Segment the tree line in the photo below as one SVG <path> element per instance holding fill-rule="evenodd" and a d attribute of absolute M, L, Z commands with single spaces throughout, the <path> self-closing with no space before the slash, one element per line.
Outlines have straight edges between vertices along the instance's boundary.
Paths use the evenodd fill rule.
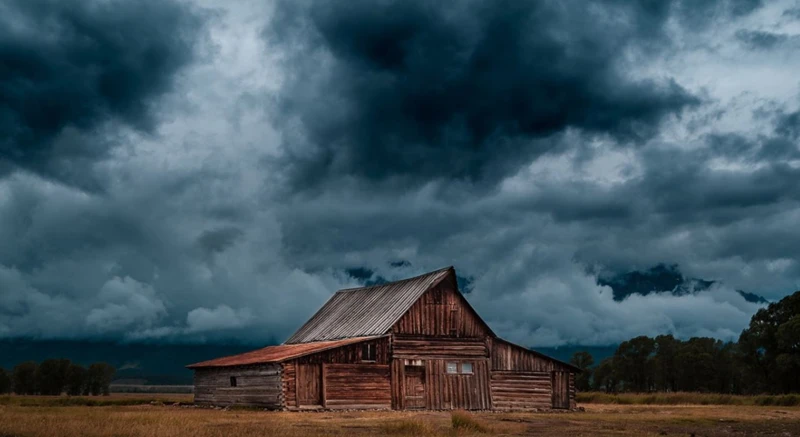
<path fill-rule="evenodd" d="M 653 338 L 642 335 L 621 343 L 612 356 L 596 363 L 589 352 L 575 352 L 570 362 L 585 371 L 576 376 L 576 387 L 579 391 L 630 392 L 670 392 L 679 391 L 739 394 L 772 393 L 800 393 L 800 291 L 793 294 L 758 311 L 736 342 L 723 342 L 714 338 L 698 337 L 682 340 L 669 335 L 661 335 Z"/>
<path fill-rule="evenodd" d="M 69 395 L 108 395 L 110 391 L 110 384 L 116 371 L 114 367 L 104 362 L 93 363 L 87 368 L 82 366 L 67 359 L 48 359 L 39 364 L 34 361 L 23 362 L 14 367 L 11 372 L 0 368 L 0 393 L 9 393 L 13 392 L 19 395 L 60 395 L 65 392 Z"/>

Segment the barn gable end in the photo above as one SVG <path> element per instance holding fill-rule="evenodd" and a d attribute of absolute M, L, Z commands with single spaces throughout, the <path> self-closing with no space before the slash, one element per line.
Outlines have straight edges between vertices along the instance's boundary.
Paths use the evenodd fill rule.
<path fill-rule="evenodd" d="M 392 327 L 392 332 L 397 336 L 414 336 L 444 338 L 474 338 L 483 340 L 488 336 L 495 336 L 488 326 L 477 314 L 464 297 L 458 290 L 455 272 L 450 268 L 445 276 L 421 295 L 416 301 Z"/>

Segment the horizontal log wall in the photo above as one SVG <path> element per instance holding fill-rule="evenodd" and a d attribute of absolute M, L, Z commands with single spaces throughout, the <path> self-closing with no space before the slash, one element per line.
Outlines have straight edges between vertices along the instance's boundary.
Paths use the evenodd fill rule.
<path fill-rule="evenodd" d="M 323 373 L 325 379 L 323 396 L 325 407 L 333 409 L 341 408 L 352 409 L 386 409 L 391 408 L 390 374 L 389 365 L 371 364 L 323 364 Z"/>
<path fill-rule="evenodd" d="M 280 364 L 262 364 L 262 365 L 242 367 L 206 368 L 195 369 L 194 380 L 194 403 L 225 406 L 230 405 L 246 405 L 277 409 L 283 407 L 283 397 L 281 369 Z M 236 387 L 231 386 L 230 377 L 236 377 Z"/>
<path fill-rule="evenodd" d="M 449 278 L 440 284 L 424 293 L 421 297 L 398 322 L 394 325 L 393 330 L 394 334 L 425 336 L 471 338 L 485 338 L 488 334 L 488 330 L 485 324 L 467 304 L 463 296 L 456 292 L 456 287 Z"/>
<path fill-rule="evenodd" d="M 375 346 L 376 350 L 376 364 L 389 364 L 389 338 L 385 337 L 336 348 L 299 358 L 296 361 L 303 364 L 324 363 L 336 363 L 341 364 L 362 362 L 362 353 L 364 344 L 371 344 Z"/>
<path fill-rule="evenodd" d="M 493 407 L 497 410 L 514 410 L 547 409 L 552 408 L 552 384 L 550 372 L 493 371 L 491 375 L 491 394 Z"/>
<path fill-rule="evenodd" d="M 393 358 L 421 359 L 422 358 L 442 358 L 459 357 L 459 359 L 472 358 L 487 358 L 489 355 L 489 350 L 484 339 L 435 338 L 407 337 L 394 336 L 392 347 Z"/>

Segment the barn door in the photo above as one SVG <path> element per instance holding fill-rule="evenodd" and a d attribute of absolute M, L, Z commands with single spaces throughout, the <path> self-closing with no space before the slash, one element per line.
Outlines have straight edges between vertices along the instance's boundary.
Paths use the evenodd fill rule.
<path fill-rule="evenodd" d="M 569 386 L 570 388 L 569 379 L 570 375 L 569 372 L 556 371 L 552 373 L 552 405 L 554 409 L 569 409 L 570 405 L 569 392 Z"/>
<path fill-rule="evenodd" d="M 404 370 L 405 378 L 405 409 L 425 409 L 425 391 L 424 368 L 420 366 L 406 366 Z"/>
<path fill-rule="evenodd" d="M 316 406 L 321 405 L 321 379 L 322 373 L 320 364 L 299 364 L 297 370 L 297 378 L 296 385 L 298 406 Z"/>

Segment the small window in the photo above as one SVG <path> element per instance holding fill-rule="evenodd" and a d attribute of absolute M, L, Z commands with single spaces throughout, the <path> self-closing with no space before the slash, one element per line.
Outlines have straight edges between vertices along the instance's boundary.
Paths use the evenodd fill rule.
<path fill-rule="evenodd" d="M 446 370 L 448 374 L 457 374 L 458 372 L 458 363 L 454 362 L 449 362 L 448 361 Z"/>
<path fill-rule="evenodd" d="M 376 351 L 375 344 L 367 343 L 362 346 L 362 355 L 361 360 L 364 361 L 372 362 L 376 361 Z"/>
<path fill-rule="evenodd" d="M 230 386 L 233 387 L 237 387 L 237 378 L 233 376 L 231 377 L 230 378 Z"/>
<path fill-rule="evenodd" d="M 473 372 L 473 367 L 472 363 L 468 363 L 464 362 L 466 363 L 461 363 L 461 372 L 459 373 L 468 374 L 472 374 Z"/>

